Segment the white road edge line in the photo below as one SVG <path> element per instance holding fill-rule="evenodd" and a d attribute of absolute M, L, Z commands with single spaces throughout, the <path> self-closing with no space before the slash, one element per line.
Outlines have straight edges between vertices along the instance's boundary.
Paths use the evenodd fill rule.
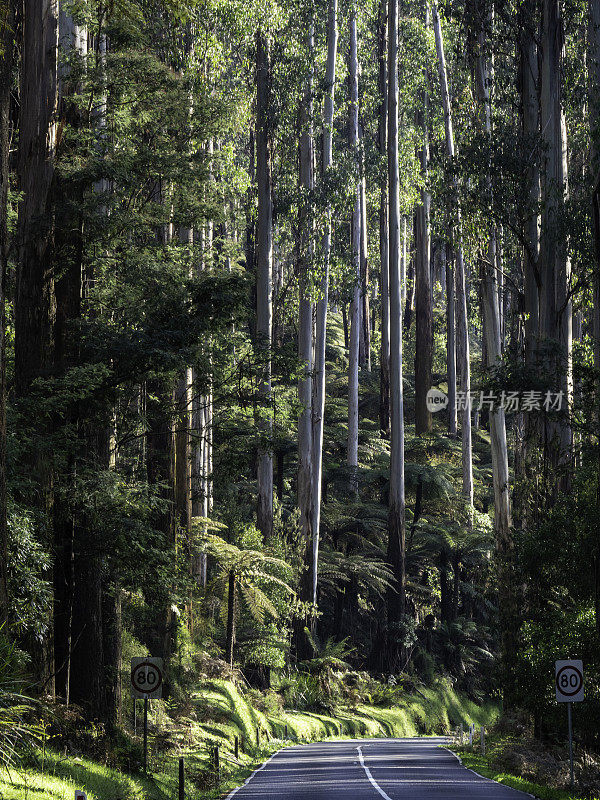
<path fill-rule="evenodd" d="M 231 800 L 236 794 L 239 791 L 247 785 L 252 779 L 256 774 L 263 770 L 276 755 L 286 748 L 281 748 L 271 755 L 268 760 L 264 762 L 261 766 L 251 773 L 244 783 L 234 789 L 224 800 Z"/>
<path fill-rule="evenodd" d="M 503 785 L 505 784 L 500 784 L 496 781 L 480 774 L 474 770 L 470 768 L 464 767 L 462 760 L 458 754 L 453 751 L 448 747 L 445 747 L 458 761 L 460 765 L 485 781 L 493 783 L 499 785 Z M 530 797 L 534 800 L 538 800 L 537 796 L 527 792 L 520 792 L 523 794 Z M 516 791 L 522 791 L 520 790 L 513 790 Z M 512 788 L 511 786 L 506 788 Z"/>
<path fill-rule="evenodd" d="M 358 746 L 357 749 L 359 756 L 360 762 L 365 772 L 368 779 L 376 791 L 386 800 L 392 800 L 387 794 L 377 783 L 374 779 L 369 769 L 366 765 L 364 759 L 361 746 Z"/>

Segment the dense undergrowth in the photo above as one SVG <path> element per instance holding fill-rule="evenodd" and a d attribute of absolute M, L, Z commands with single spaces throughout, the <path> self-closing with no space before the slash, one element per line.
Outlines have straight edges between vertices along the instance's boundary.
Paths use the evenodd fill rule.
<path fill-rule="evenodd" d="M 45 800 L 71 800 L 75 788 L 86 790 L 89 800 L 165 800 L 174 796 L 178 758 L 184 756 L 189 790 L 204 797 L 217 796 L 241 782 L 271 753 L 287 744 L 320 740 L 332 737 L 408 736 L 446 733 L 459 724 L 489 724 L 497 715 L 497 707 L 491 703 L 480 705 L 459 694 L 444 680 L 430 687 L 407 691 L 398 686 L 380 694 L 377 705 L 366 702 L 369 686 L 351 703 L 339 706 L 330 713 L 315 710 L 284 708 L 284 696 L 273 691 L 244 693 L 233 681 L 213 679 L 202 682 L 185 707 L 170 709 L 164 704 L 156 704 L 150 715 L 151 775 L 142 779 L 136 759 L 139 755 L 139 737 L 123 736 L 120 751 L 100 756 L 102 732 L 87 733 L 87 748 L 93 750 L 93 741 L 97 742 L 95 758 L 85 757 L 63 733 L 54 739 L 55 749 L 34 753 L 22 767 L 0 774 L 0 797 L 7 800 L 18 800 L 43 796 Z M 220 752 L 220 772 L 218 781 L 214 770 L 213 753 L 217 744 Z M 233 757 L 236 736 L 240 746 L 238 761 Z M 126 770 L 127 765 L 134 770 L 130 775 Z"/>
<path fill-rule="evenodd" d="M 566 742 L 543 742 L 533 738 L 526 730 L 518 730 L 511 725 L 509 730 L 503 719 L 500 724 L 487 735 L 485 755 L 481 751 L 479 736 L 475 737 L 473 746 L 457 746 L 453 747 L 464 765 L 485 777 L 532 795 L 541 800 L 600 800 L 600 765 L 594 756 L 576 747 L 575 752 L 575 790 L 569 790 L 569 766 Z"/>

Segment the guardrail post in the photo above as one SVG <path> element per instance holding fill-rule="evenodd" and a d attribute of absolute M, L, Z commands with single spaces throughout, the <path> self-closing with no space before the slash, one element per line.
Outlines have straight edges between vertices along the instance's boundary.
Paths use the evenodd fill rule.
<path fill-rule="evenodd" d="M 185 800 L 185 783 L 184 762 L 184 758 L 180 756 L 179 761 L 179 800 Z"/>
<path fill-rule="evenodd" d="M 483 725 L 481 728 L 481 754 L 485 756 L 485 728 Z"/>

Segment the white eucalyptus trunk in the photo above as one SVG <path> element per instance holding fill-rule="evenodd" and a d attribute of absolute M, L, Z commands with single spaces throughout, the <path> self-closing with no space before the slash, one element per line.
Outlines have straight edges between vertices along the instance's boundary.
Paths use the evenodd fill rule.
<path fill-rule="evenodd" d="M 403 388 L 401 282 L 400 273 L 400 210 L 399 187 L 398 120 L 398 0 L 389 0 L 388 11 L 388 175 L 389 197 L 389 278 L 390 304 L 390 419 L 391 425 L 389 506 L 388 529 L 388 559 L 393 571 L 396 585 L 388 594 L 388 625 L 400 622 L 405 611 L 405 502 Z"/>
<path fill-rule="evenodd" d="M 320 526 L 320 515 L 322 484 L 323 440 L 326 376 L 325 361 L 329 282 L 329 267 L 331 244 L 331 208 L 327 212 L 326 227 L 322 243 L 324 273 L 321 281 L 320 294 L 316 310 L 316 327 L 312 417 L 313 451 L 313 521 L 312 525 L 313 537 L 312 600 L 316 604 Z M 333 165 L 333 128 L 336 67 L 338 36 L 337 17 L 337 0 L 329 0 L 327 39 L 327 55 L 325 85 L 324 112 L 323 153 L 322 166 L 324 175 Z"/>
<path fill-rule="evenodd" d="M 271 162 L 269 124 L 269 46 L 265 36 L 260 30 L 256 36 L 257 57 L 256 70 L 257 92 L 256 127 L 256 166 L 258 197 L 258 205 L 256 261 L 256 294 L 257 300 L 256 331 L 257 349 L 262 360 L 259 393 L 262 406 L 259 429 L 262 437 L 258 458 L 258 495 L 257 524 L 266 542 L 273 536 L 273 461 L 271 443 L 272 432 L 271 403 L 271 378 L 272 306 L 273 223 Z"/>
<path fill-rule="evenodd" d="M 492 464 L 495 504 L 495 519 L 497 540 L 500 548 L 510 548 L 512 540 L 511 525 L 510 488 L 508 466 L 508 452 L 504 409 L 498 407 L 490 411 L 490 425 Z M 501 326 L 498 298 L 496 229 L 492 223 L 489 231 L 487 258 L 481 260 L 480 272 L 486 355 L 486 367 L 494 366 L 502 359 Z M 486 136 L 491 140 L 492 128 L 490 94 L 491 70 L 486 55 L 486 44 L 483 32 L 480 30 L 478 38 L 478 54 L 475 65 L 475 75 L 476 91 Z M 487 189 L 491 204 L 492 185 L 491 176 L 488 176 Z"/>
<path fill-rule="evenodd" d="M 298 355 L 302 370 L 298 385 L 298 396 L 301 409 L 298 425 L 298 504 L 300 515 L 300 525 L 306 556 L 305 571 L 301 583 L 301 600 L 309 601 L 315 580 L 311 574 L 314 566 L 312 558 L 314 509 L 313 504 L 312 404 L 313 346 L 313 304 L 311 296 L 310 276 L 313 254 L 313 236 L 312 215 L 310 206 L 314 180 L 313 169 L 313 131 L 312 127 L 313 107 L 312 101 L 313 79 L 311 67 L 300 111 L 299 180 L 302 196 L 300 209 L 299 274 L 299 316 Z M 311 60 L 314 54 L 313 24 L 311 20 L 308 36 L 308 49 Z"/>
<path fill-rule="evenodd" d="M 453 172 L 455 230 L 454 234 L 455 272 L 456 343 L 458 370 L 460 377 L 460 389 L 463 400 L 461 407 L 462 465 L 462 492 L 469 506 L 473 505 L 472 441 L 470 396 L 471 387 L 470 374 L 470 349 L 465 268 L 462 238 L 461 211 L 456 176 Z M 454 170 L 455 147 L 453 132 L 453 125 L 441 22 L 435 1 L 432 5 L 432 15 L 436 46 L 438 70 L 444 115 L 446 151 Z"/>
<path fill-rule="evenodd" d="M 387 171 L 382 175 L 380 192 L 379 233 L 380 267 L 381 311 L 380 381 L 380 428 L 383 433 L 389 435 L 390 420 L 389 415 L 390 371 L 389 318 L 389 259 L 388 252 L 389 244 L 388 221 L 388 184 Z M 378 140 L 379 150 L 382 160 L 387 154 L 387 127 L 388 107 L 387 86 L 388 82 L 387 65 L 387 0 L 380 0 L 378 45 L 379 49 L 379 130 Z"/>

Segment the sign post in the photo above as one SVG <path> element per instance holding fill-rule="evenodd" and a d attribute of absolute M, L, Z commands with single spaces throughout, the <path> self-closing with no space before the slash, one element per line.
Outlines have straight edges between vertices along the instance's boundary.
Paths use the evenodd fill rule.
<path fill-rule="evenodd" d="M 573 745 L 572 724 L 572 703 L 584 701 L 584 677 L 582 661 L 577 659 L 573 660 L 556 660 L 555 665 L 555 678 L 556 698 L 558 703 L 567 703 L 569 747 L 570 773 L 570 787 L 574 788 Z"/>
<path fill-rule="evenodd" d="M 135 702 L 136 698 L 142 698 L 144 702 L 144 718 L 143 737 L 144 759 L 144 771 L 147 772 L 148 709 L 148 700 L 162 698 L 163 672 L 163 662 L 162 658 L 140 657 L 133 657 L 131 661 L 131 682 L 132 694 Z"/>

